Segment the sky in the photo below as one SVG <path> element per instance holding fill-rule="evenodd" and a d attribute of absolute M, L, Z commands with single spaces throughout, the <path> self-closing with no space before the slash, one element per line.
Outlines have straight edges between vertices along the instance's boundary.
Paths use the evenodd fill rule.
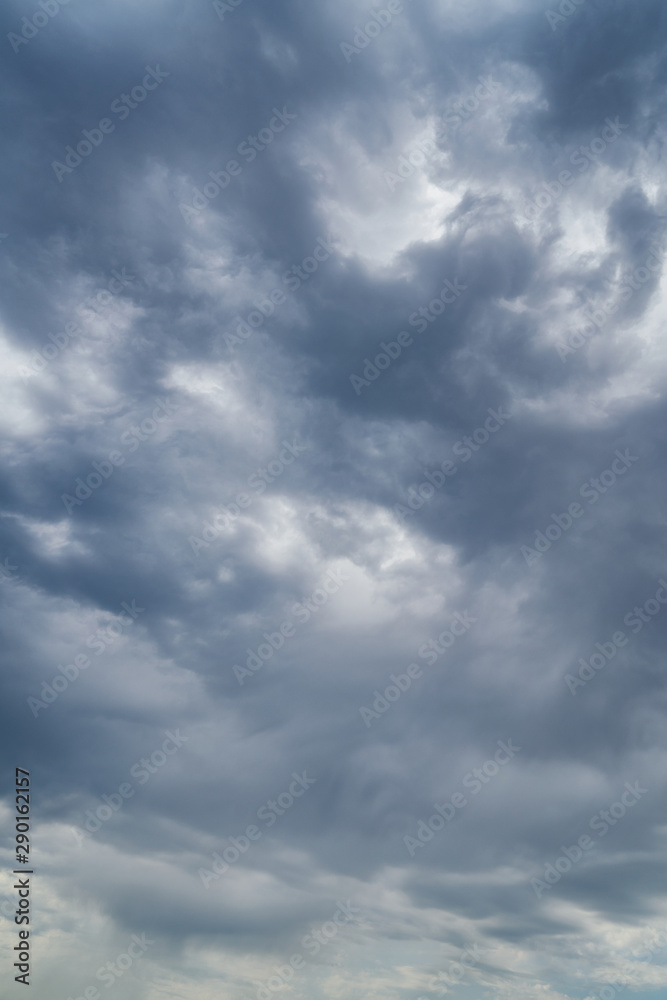
<path fill-rule="evenodd" d="M 19 937 L 15 870 L 30 864 L 29 982 L 34 1000 L 438 1000 L 609 1000 L 618 995 L 663 998 L 667 989 L 667 695 L 663 651 L 667 633 L 665 268 L 667 209 L 664 182 L 667 9 L 656 0 L 403 0 L 143 0 L 7 0 L 0 15 L 3 156 L 0 191 L 1 368 L 0 597 L 2 757 L 0 902 L 3 999 L 25 995 L 13 969 Z M 17 859 L 15 767 L 30 773 L 29 861 Z"/>

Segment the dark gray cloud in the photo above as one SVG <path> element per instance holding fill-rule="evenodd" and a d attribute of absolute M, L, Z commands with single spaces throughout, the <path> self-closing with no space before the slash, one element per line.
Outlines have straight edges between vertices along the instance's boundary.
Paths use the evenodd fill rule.
<path fill-rule="evenodd" d="M 657 997 L 665 986 L 664 953 L 651 944 L 664 926 L 664 687 L 661 657 L 667 612 L 656 598 L 664 575 L 663 253 L 666 217 L 662 175 L 665 10 L 656 1 L 538 5 L 520 0 L 378 4 L 250 1 L 193 8 L 157 0 L 142 6 L 65 4 L 42 25 L 39 7 L 9 2 L 0 17 L 5 44 L 0 266 L 4 390 L 0 544 L 4 696 L 0 702 L 6 759 L 32 770 L 35 862 L 35 995 L 77 997 L 142 933 L 152 942 L 113 988 L 132 998 L 269 996 L 293 954 L 304 958 L 289 987 L 310 996 L 430 997 L 466 947 L 484 950 L 456 987 L 468 998 L 595 997 L 631 963 L 635 989 Z M 638 782 L 646 791 L 601 833 L 590 824 Z M 11 789 L 5 801 L 5 860 L 14 862 Z M 359 913 L 338 930 L 333 915 L 348 901 Z M 12 880 L 5 876 L 1 912 L 11 920 Z M 534 887 L 560 860 L 559 877 L 540 893 Z M 499 766 L 499 741 L 521 749 Z M 24 16 L 39 28 L 17 43 Z M 577 860 L 575 847 L 585 834 L 595 841 Z M 316 779 L 300 796 L 294 774 Z"/>

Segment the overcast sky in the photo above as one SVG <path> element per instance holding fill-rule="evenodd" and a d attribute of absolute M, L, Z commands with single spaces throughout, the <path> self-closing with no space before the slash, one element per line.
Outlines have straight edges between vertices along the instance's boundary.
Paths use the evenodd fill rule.
<path fill-rule="evenodd" d="M 667 221 L 664 175 L 667 11 L 657 0 L 347 0 L 231 0 L 227 2 L 6 0 L 1 17 L 4 158 L 0 167 L 1 378 L 0 579 L 2 657 L 2 996 L 23 996 L 11 973 L 15 926 L 14 766 L 30 770 L 32 794 L 32 997 L 36 1000 L 269 1000 L 437 1000 L 609 1000 L 618 994 L 663 998 L 667 983 L 667 748 L 664 646 L 667 635 L 665 258 Z"/>

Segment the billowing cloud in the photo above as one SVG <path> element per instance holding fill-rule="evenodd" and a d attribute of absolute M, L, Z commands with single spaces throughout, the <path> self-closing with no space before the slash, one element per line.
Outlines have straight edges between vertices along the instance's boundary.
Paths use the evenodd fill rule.
<path fill-rule="evenodd" d="M 296 996 L 416 999 L 456 991 L 467 998 L 611 998 L 624 988 L 658 997 L 665 988 L 665 695 L 661 652 L 667 630 L 667 573 L 663 554 L 667 356 L 663 345 L 666 206 L 662 173 L 665 12 L 658 0 L 565 0 L 548 8 L 521 0 L 394 0 L 390 3 L 222 0 L 186 10 L 175 2 L 21 5 L 11 0 L 2 12 L 5 157 L 0 198 L 3 383 L 0 550 L 3 656 L 2 738 L 8 763 L 31 772 L 31 982 L 36 999 L 122 995 L 131 999 Z M 3 795 L 5 958 L 18 941 L 14 788 Z"/>

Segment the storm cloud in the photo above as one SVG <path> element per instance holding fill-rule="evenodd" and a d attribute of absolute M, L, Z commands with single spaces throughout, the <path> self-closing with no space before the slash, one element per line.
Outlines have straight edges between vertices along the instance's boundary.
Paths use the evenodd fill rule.
<path fill-rule="evenodd" d="M 116 995 L 132 1000 L 295 997 L 415 1000 L 454 991 L 469 1000 L 608 1000 L 625 989 L 659 997 L 667 985 L 665 644 L 667 625 L 664 269 L 667 235 L 663 165 L 667 10 L 658 0 L 564 0 L 551 6 L 531 0 L 319 0 L 110 3 L 8 0 L 0 16 L 4 105 L 0 232 L 3 460 L 0 473 L 3 796 L 3 995 L 19 995 L 9 959 L 16 941 L 14 766 L 31 771 L 32 981 L 35 1000 Z"/>

